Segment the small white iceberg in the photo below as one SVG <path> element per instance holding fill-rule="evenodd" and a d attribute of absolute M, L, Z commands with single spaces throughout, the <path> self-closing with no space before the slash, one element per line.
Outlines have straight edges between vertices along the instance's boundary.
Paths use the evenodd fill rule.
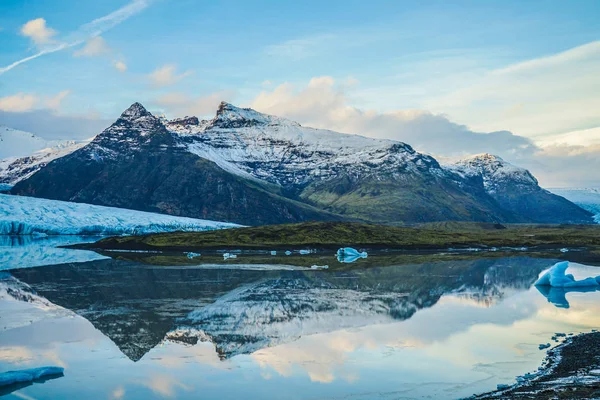
<path fill-rule="evenodd" d="M 567 248 L 564 248 L 560 249 L 561 254 L 562 253 L 566 253 L 569 252 L 569 249 Z"/>
<path fill-rule="evenodd" d="M 229 253 L 224 253 L 223 256 L 224 260 L 232 259 L 236 259 L 237 257 L 237 255 Z"/>
<path fill-rule="evenodd" d="M 187 254 L 187 258 L 189 259 L 193 259 L 193 258 L 201 256 L 201 254 L 200 253 L 188 252 Z"/>
<path fill-rule="evenodd" d="M 285 252 L 285 255 L 289 256 L 290 254 L 291 256 L 292 252 L 288 250 L 288 251 Z"/>
<path fill-rule="evenodd" d="M 311 254 L 312 251 L 310 250 L 301 249 L 303 250 L 299 250 L 299 252 L 302 256 L 303 255 Z"/>
<path fill-rule="evenodd" d="M 594 278 L 590 277 L 582 280 L 576 280 L 572 274 L 564 274 L 569 266 L 569 262 L 567 261 L 557 263 L 553 266 L 535 282 L 535 286 L 549 286 L 555 288 L 566 288 L 589 287 L 596 287 L 600 286 L 600 276 Z"/>
<path fill-rule="evenodd" d="M 367 252 L 360 252 L 353 248 L 347 247 L 338 249 L 337 253 L 336 253 L 338 261 L 344 263 L 350 263 L 354 262 L 360 258 L 367 258 L 368 256 Z"/>
<path fill-rule="evenodd" d="M 277 255 L 277 251 L 272 251 L 269 253 L 273 256 Z"/>
<path fill-rule="evenodd" d="M 45 366 L 47 367 L 42 367 L 17 371 L 11 371 L 0 373 L 0 387 L 7 386 L 18 383 L 30 383 L 39 380 L 56 378 L 64 375 L 64 368 L 51 366 Z"/>

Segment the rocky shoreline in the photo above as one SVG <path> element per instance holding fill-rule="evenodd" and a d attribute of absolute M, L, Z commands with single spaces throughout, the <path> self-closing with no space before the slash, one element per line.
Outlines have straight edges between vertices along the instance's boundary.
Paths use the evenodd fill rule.
<path fill-rule="evenodd" d="M 537 372 L 525 375 L 517 378 L 517 383 L 511 386 L 500 387 L 495 391 L 470 397 L 469 399 L 585 399 L 600 398 L 600 332 L 593 331 L 589 333 L 566 337 L 563 343 L 548 351 L 544 363 Z"/>

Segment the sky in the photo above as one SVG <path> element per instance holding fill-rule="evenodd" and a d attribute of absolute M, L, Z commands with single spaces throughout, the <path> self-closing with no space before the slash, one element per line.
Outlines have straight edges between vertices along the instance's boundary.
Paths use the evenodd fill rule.
<path fill-rule="evenodd" d="M 50 139 L 83 139 L 97 134 L 133 102 L 142 102 L 150 111 L 170 117 L 189 115 L 211 117 L 222 100 L 296 120 L 304 125 L 399 140 L 442 159 L 452 159 L 486 151 L 530 169 L 545 187 L 600 186 L 600 23 L 600 1 L 541 1 L 320 1 L 286 2 L 278 1 L 106 0 L 98 3 L 67 0 L 3 0 L 0 4 L 0 125 L 26 130 Z"/>

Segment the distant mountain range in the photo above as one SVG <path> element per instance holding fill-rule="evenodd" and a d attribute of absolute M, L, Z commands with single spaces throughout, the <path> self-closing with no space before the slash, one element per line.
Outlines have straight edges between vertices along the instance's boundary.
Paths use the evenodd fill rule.
<path fill-rule="evenodd" d="M 168 121 L 154 116 L 138 103 L 133 104 L 109 127 L 87 144 L 77 144 L 52 160 L 31 164 L 22 175 L 7 173 L 0 163 L 0 183 L 16 183 L 10 193 L 15 194 L 111 206 L 252 225 L 319 220 L 354 220 L 393 224 L 406 224 L 434 221 L 468 221 L 546 223 L 593 223 L 593 214 L 563 198 L 540 188 L 536 180 L 527 170 L 516 167 L 495 156 L 484 154 L 445 167 L 429 155 L 418 153 L 408 144 L 304 127 L 292 121 L 223 103 L 211 121 L 188 117 Z"/>
<path fill-rule="evenodd" d="M 88 141 L 55 140 L 49 141 L 41 138 L 31 133 L 2 126 L 0 129 L 0 190 L 2 190 L 2 186 L 11 186 L 15 184 L 19 181 L 27 178 L 51 161 L 55 159 L 69 154 L 85 145 Z"/>

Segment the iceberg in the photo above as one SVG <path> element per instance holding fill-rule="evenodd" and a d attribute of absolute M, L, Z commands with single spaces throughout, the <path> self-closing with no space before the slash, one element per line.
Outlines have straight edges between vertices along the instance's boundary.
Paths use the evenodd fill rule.
<path fill-rule="evenodd" d="M 311 268 L 313 270 L 318 270 L 327 269 L 330 267 L 327 265 L 312 265 Z"/>
<path fill-rule="evenodd" d="M 47 366 L 46 367 L 42 367 L 17 371 L 11 371 L 0 373 L 0 387 L 3 387 L 19 383 L 30 383 L 36 381 L 55 378 L 63 376 L 65 370 L 61 367 Z"/>
<path fill-rule="evenodd" d="M 272 251 L 269 253 L 273 256 L 277 255 L 277 251 Z"/>
<path fill-rule="evenodd" d="M 564 274 L 569 266 L 569 262 L 567 261 L 557 263 L 553 266 L 535 282 L 534 286 L 549 286 L 555 288 L 563 288 L 594 287 L 600 286 L 600 277 L 591 277 L 581 280 L 575 280 L 574 276 L 570 274 Z"/>
<path fill-rule="evenodd" d="M 539 292 L 552 304 L 558 308 L 562 308 L 566 309 L 570 308 L 570 304 L 566 298 L 566 294 L 574 292 L 579 293 L 584 293 L 597 291 L 598 287 L 592 286 L 584 287 L 560 288 L 548 286 L 536 286 Z"/>
<path fill-rule="evenodd" d="M 292 252 L 288 250 L 289 251 L 285 251 L 285 255 L 289 256 L 290 254 L 291 256 Z"/>
<path fill-rule="evenodd" d="M 232 259 L 236 259 L 237 257 L 237 255 L 229 253 L 224 253 L 223 256 L 224 260 Z"/>
<path fill-rule="evenodd" d="M 360 258 L 367 258 L 368 255 L 367 252 L 360 252 L 353 248 L 347 247 L 338 249 L 337 253 L 336 253 L 338 261 L 342 263 L 350 263 L 354 262 Z"/>
<path fill-rule="evenodd" d="M 201 256 L 201 254 L 200 253 L 188 252 L 187 254 L 187 258 L 189 259 L 193 259 L 193 258 Z"/>
<path fill-rule="evenodd" d="M 179 231 L 200 231 L 239 227 L 240 225 L 229 223 L 183 217 L 125 209 L 62 201 L 12 195 L 0 194 L 0 235 L 107 235 L 140 234 Z"/>

